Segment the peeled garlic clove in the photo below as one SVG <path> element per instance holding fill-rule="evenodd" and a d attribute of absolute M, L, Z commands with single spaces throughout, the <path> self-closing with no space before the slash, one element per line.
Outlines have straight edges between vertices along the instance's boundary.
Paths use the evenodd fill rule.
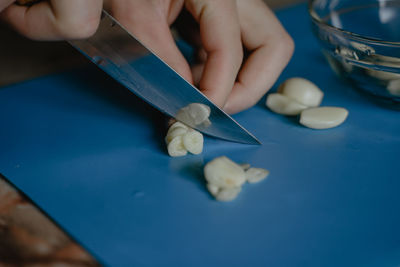
<path fill-rule="evenodd" d="M 201 133 L 195 130 L 191 129 L 189 129 L 183 136 L 183 144 L 187 151 L 188 151 L 193 154 L 199 154 L 202 152 L 203 148 L 203 142 L 204 144 L 203 136 Z"/>
<path fill-rule="evenodd" d="M 238 195 L 241 191 L 241 187 L 233 187 L 231 188 L 225 188 L 220 190 L 215 197 L 216 199 L 216 200 L 225 202 L 234 200 Z"/>
<path fill-rule="evenodd" d="M 182 128 L 187 130 L 188 128 L 189 127 L 184 124 L 178 121 L 177 121 L 175 122 L 168 128 L 167 135 L 167 137 L 170 133 L 172 131 L 176 128 Z"/>
<path fill-rule="evenodd" d="M 315 84 L 310 81 L 303 78 L 299 78 L 291 78 L 287 80 L 279 87 L 278 92 L 298 102 L 299 103 L 309 107 L 315 107 L 319 106 L 321 102 L 323 97 L 323 93 Z"/>
<path fill-rule="evenodd" d="M 224 156 L 215 158 L 215 159 L 206 164 L 204 168 L 204 174 L 207 182 L 221 188 L 226 188 L 239 187 L 246 181 L 245 174 L 242 168 L 234 162 Z"/>
<path fill-rule="evenodd" d="M 400 79 L 396 79 L 398 80 L 393 80 L 389 81 L 388 86 L 387 84 L 387 89 L 392 95 L 396 96 L 400 96 Z"/>
<path fill-rule="evenodd" d="M 337 107 L 319 107 L 315 108 L 310 108 L 305 110 L 301 112 L 300 119 L 300 123 L 305 126 L 310 128 L 317 129 L 324 129 L 336 127 L 345 121 L 348 115 L 348 111 L 346 109 Z"/>
<path fill-rule="evenodd" d="M 247 171 L 250 167 L 251 165 L 247 163 L 242 163 L 238 165 L 245 171 Z"/>
<path fill-rule="evenodd" d="M 173 139 L 178 136 L 182 136 L 186 134 L 188 132 L 188 128 L 178 127 L 174 127 L 170 132 L 169 130 L 165 140 L 168 145 L 171 141 Z"/>
<path fill-rule="evenodd" d="M 249 168 L 249 169 L 245 171 L 246 178 L 247 182 L 251 183 L 255 183 L 259 182 L 263 180 L 268 176 L 270 172 L 268 170 L 260 168 Z"/>
<path fill-rule="evenodd" d="M 303 105 L 288 97 L 284 95 L 277 93 L 272 93 L 267 96 L 266 105 L 266 106 L 274 112 L 279 114 L 288 115 L 297 115 L 301 113 L 301 111 L 307 108 L 307 106 Z"/>
<path fill-rule="evenodd" d="M 220 188 L 218 186 L 208 183 L 207 186 L 208 191 L 210 192 L 212 196 L 216 197 L 220 190 Z"/>
<path fill-rule="evenodd" d="M 176 136 L 176 137 L 172 139 L 169 143 L 167 147 L 169 155 L 173 157 L 185 156 L 187 153 L 187 151 L 183 144 L 183 140 L 182 136 Z"/>

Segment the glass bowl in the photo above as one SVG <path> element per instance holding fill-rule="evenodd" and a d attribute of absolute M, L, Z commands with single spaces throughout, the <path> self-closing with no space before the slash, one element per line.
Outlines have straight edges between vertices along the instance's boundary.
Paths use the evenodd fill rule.
<path fill-rule="evenodd" d="M 374 99 L 400 110 L 400 0 L 311 0 L 308 7 L 312 22 L 313 31 L 321 45 L 323 53 L 333 70 L 340 76 L 348 80 L 357 88 L 366 93 Z"/>

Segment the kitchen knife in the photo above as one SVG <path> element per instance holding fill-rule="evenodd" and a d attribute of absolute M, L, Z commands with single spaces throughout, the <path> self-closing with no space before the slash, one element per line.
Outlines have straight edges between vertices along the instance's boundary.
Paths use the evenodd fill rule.
<path fill-rule="evenodd" d="M 240 125 L 227 114 L 215 105 L 197 89 L 189 83 L 144 45 L 134 36 L 124 29 L 113 17 L 103 10 L 99 26 L 95 34 L 88 39 L 69 41 L 69 43 L 109 75 L 140 97 L 164 113 L 206 134 L 219 138 L 240 143 L 261 144 L 254 136 Z M 210 116 L 198 124 L 198 118 L 205 115 L 192 113 L 201 110 L 206 110 Z M 33 5 L 41 0 L 17 0 L 17 4 L 24 5 Z M 197 104 L 196 109 L 190 109 L 193 103 Z"/>
<path fill-rule="evenodd" d="M 106 11 L 102 11 L 101 20 L 98 29 L 94 35 L 86 39 L 70 41 L 72 45 L 113 78 L 137 95 L 161 111 L 204 133 L 219 138 L 240 143 L 261 144 L 254 136 L 240 125 L 227 114 L 215 105 L 197 89 L 189 83 L 131 34 L 110 15 Z M 190 120 L 190 116 L 176 116 L 186 109 L 192 103 L 197 103 L 208 106 L 210 111 L 208 123 L 197 124 Z"/>
<path fill-rule="evenodd" d="M 140 97 L 162 112 L 208 135 L 234 142 L 252 144 L 262 144 L 259 140 L 227 114 L 214 104 L 196 88 L 184 79 L 148 48 L 139 41 L 135 36 L 131 34 L 110 15 L 103 9 L 99 26 L 95 34 L 88 39 L 69 41 L 69 43 L 109 75 Z M 211 115 L 204 121 L 198 122 L 198 117 L 205 114 L 194 114 L 199 110 L 205 105 Z M 30 6 L 42 0 L 17 0 L 16 4 Z M 190 108 L 192 103 L 199 104 L 194 110 Z"/>

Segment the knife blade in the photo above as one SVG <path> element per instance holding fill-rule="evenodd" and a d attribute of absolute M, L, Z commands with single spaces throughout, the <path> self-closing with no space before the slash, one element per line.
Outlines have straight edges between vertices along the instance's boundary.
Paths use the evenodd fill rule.
<path fill-rule="evenodd" d="M 251 144 L 261 144 L 256 137 L 239 124 L 230 116 L 214 104 L 196 88 L 184 79 L 161 59 L 121 25 L 113 17 L 103 10 L 99 26 L 95 34 L 87 39 L 69 41 L 69 43 L 109 75 L 138 96 L 162 112 L 174 118 L 192 103 L 198 103 L 209 107 L 210 115 L 207 123 L 195 124 L 191 120 L 186 120 L 181 116 L 177 119 L 208 135 L 230 141 Z"/>

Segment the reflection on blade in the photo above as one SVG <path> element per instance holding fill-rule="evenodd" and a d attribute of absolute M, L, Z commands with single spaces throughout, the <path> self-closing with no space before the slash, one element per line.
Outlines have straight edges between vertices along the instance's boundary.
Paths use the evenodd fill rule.
<path fill-rule="evenodd" d="M 236 142 L 254 144 L 261 144 L 258 140 L 229 116 L 207 99 L 201 92 L 186 81 L 171 68 L 130 34 L 116 21 L 109 15 L 103 11 L 102 18 L 97 32 L 90 38 L 83 40 L 70 41 L 71 44 L 108 74 L 137 95 L 161 111 L 170 116 L 175 117 L 181 109 L 188 106 L 192 103 L 202 104 L 210 108 L 210 113 L 209 120 L 212 123 L 206 127 L 199 125 L 190 125 L 206 134 L 216 137 Z"/>

